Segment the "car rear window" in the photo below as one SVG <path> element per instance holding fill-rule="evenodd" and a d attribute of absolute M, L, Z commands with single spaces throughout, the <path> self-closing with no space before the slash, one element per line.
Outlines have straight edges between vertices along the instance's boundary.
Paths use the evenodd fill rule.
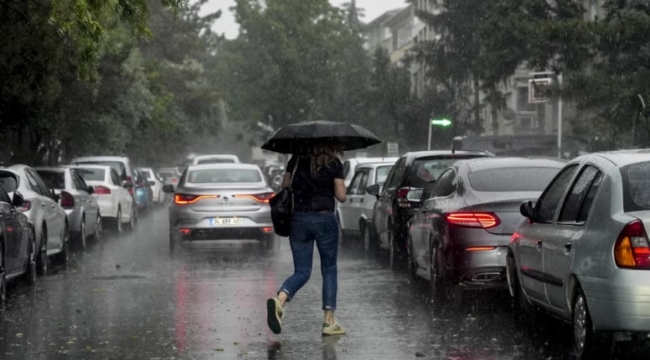
<path fill-rule="evenodd" d="M 650 162 L 642 162 L 625 166 L 620 169 L 623 180 L 624 204 L 624 210 L 627 212 L 631 211 L 648 210 L 650 209 Z"/>
<path fill-rule="evenodd" d="M 65 173 L 61 171 L 41 170 L 37 170 L 37 172 L 45 182 L 47 186 L 51 189 L 65 189 Z"/>
<path fill-rule="evenodd" d="M 103 169 L 87 168 L 76 168 L 76 172 L 86 181 L 104 181 L 105 179 L 105 170 Z"/>
<path fill-rule="evenodd" d="M 143 175 L 146 180 L 149 180 L 151 176 L 149 171 L 143 170 L 141 171 Z"/>
<path fill-rule="evenodd" d="M 444 171 L 455 162 L 466 158 L 458 157 L 447 157 L 445 158 L 437 157 L 435 158 L 426 158 L 416 159 L 413 163 L 411 169 L 409 186 L 417 188 L 426 188 L 432 181 L 437 179 Z"/>
<path fill-rule="evenodd" d="M 83 162 L 78 162 L 75 164 L 89 164 L 102 165 L 109 166 L 115 170 L 119 176 L 123 179 L 125 179 L 127 175 L 126 173 L 126 169 L 124 163 L 117 161 L 85 161 Z"/>
<path fill-rule="evenodd" d="M 261 182 L 262 178 L 258 170 L 250 169 L 200 169 L 198 170 L 191 170 L 188 175 L 187 180 L 188 183 L 193 183 L 197 184 L 206 183 L 248 183 Z"/>
<path fill-rule="evenodd" d="M 0 185 L 2 185 L 7 193 L 11 193 L 17 190 L 19 185 L 20 177 L 17 175 L 5 172 L 0 172 Z"/>
<path fill-rule="evenodd" d="M 176 175 L 171 172 L 162 171 L 157 174 L 164 179 L 168 179 L 170 178 L 177 177 L 177 175 Z"/>
<path fill-rule="evenodd" d="M 222 158 L 212 158 L 208 159 L 198 160 L 197 164 L 199 165 L 208 164 L 213 164 L 230 163 L 234 163 L 236 162 L 232 159 Z"/>
<path fill-rule="evenodd" d="M 472 172 L 468 175 L 471 188 L 476 191 L 489 192 L 510 192 L 523 191 L 542 192 L 558 172 L 561 168 L 531 167 L 519 167 L 515 168 L 499 168 L 483 170 Z"/>

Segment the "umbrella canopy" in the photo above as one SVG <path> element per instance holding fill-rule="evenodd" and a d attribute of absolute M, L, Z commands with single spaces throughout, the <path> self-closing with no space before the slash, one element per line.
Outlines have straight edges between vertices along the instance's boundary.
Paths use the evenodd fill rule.
<path fill-rule="evenodd" d="M 345 150 L 353 150 L 365 148 L 382 142 L 371 132 L 360 126 L 346 123 L 326 121 L 313 121 L 287 125 L 282 127 L 274 132 L 271 137 L 262 147 L 262 149 L 280 153 L 289 154 L 296 153 L 309 146 L 316 141 L 335 141 L 343 145 Z"/>

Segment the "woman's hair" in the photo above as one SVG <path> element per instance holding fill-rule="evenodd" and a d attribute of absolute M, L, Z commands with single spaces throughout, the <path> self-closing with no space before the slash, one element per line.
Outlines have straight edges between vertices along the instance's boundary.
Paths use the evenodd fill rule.
<path fill-rule="evenodd" d="M 317 143 L 312 147 L 311 160 L 311 168 L 312 176 L 314 176 L 324 167 L 329 166 L 335 159 L 336 161 L 338 155 L 342 154 L 343 150 L 343 145 L 335 141 L 323 141 Z"/>

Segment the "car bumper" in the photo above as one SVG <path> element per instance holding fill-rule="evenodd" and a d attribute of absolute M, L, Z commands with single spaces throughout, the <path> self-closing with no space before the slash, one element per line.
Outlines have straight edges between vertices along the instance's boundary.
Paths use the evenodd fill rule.
<path fill-rule="evenodd" d="M 80 209 L 66 209 L 63 211 L 65 211 L 69 226 L 69 231 L 76 232 L 80 232 L 81 222 L 81 216 Z"/>
<path fill-rule="evenodd" d="M 642 270 L 626 270 L 618 269 L 611 278 L 607 279 L 584 277 L 577 277 L 587 298 L 587 302 L 594 326 L 597 330 L 640 332 L 650 332 L 650 271 Z"/>
<path fill-rule="evenodd" d="M 117 211 L 118 205 L 116 201 L 112 197 L 108 196 L 98 196 L 97 201 L 99 208 L 100 216 L 104 218 L 115 218 L 117 215 Z"/>
<path fill-rule="evenodd" d="M 180 235 L 183 240 L 208 240 L 231 239 L 258 239 L 264 235 L 269 235 L 273 234 L 273 226 L 269 208 L 265 208 L 258 211 L 223 213 L 208 213 L 186 212 L 172 213 L 170 217 L 170 229 Z M 214 224 L 210 219 L 219 218 L 235 218 L 240 219 L 240 223 L 236 224 Z"/>
<path fill-rule="evenodd" d="M 450 232 L 450 243 L 454 246 L 450 249 L 453 261 L 450 267 L 452 271 L 452 280 L 464 287 L 481 289 L 488 288 L 506 288 L 506 261 L 507 251 L 510 235 L 502 235 L 490 234 L 482 229 L 464 229 Z"/>

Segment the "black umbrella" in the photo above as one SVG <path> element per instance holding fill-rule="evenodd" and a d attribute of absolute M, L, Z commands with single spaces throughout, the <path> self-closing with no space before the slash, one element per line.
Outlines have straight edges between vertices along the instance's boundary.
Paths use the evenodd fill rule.
<path fill-rule="evenodd" d="M 368 130 L 360 126 L 346 123 L 326 121 L 313 121 L 287 125 L 282 127 L 274 132 L 271 137 L 262 147 L 262 149 L 280 153 L 289 154 L 298 152 L 314 143 L 314 141 L 334 141 L 343 145 L 345 150 L 353 150 L 365 148 L 382 142 L 380 139 Z"/>

